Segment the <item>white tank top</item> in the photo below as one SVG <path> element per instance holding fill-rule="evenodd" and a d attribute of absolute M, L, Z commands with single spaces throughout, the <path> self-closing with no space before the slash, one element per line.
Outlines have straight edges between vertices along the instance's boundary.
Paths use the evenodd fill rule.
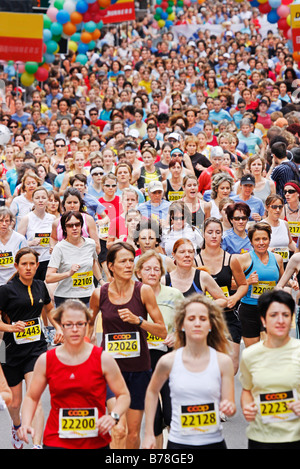
<path fill-rule="evenodd" d="M 32 247 L 39 253 L 39 262 L 46 261 L 50 259 L 49 246 L 50 238 L 51 234 L 53 221 L 55 220 L 55 216 L 48 213 L 46 213 L 43 219 L 37 217 L 34 211 L 28 213 L 28 225 L 26 235 L 26 240 L 31 241 L 35 238 L 40 238 L 40 244 Z"/>
<path fill-rule="evenodd" d="M 288 247 L 289 243 L 289 239 L 288 228 L 287 228 L 284 220 L 280 219 L 279 222 L 279 226 L 275 227 L 272 226 L 272 230 L 271 239 L 269 247 L 272 248 L 276 248 L 275 252 L 276 252 L 282 256 L 284 262 L 288 262 L 289 258 L 289 251 Z"/>
<path fill-rule="evenodd" d="M 211 199 L 211 211 L 210 216 L 213 217 L 218 218 L 216 219 L 221 219 L 222 216 L 220 212 L 218 207 L 215 202 L 214 199 Z"/>
<path fill-rule="evenodd" d="M 208 366 L 204 371 L 197 373 L 187 370 L 183 363 L 182 358 L 183 348 L 176 350 L 173 366 L 169 378 L 170 393 L 171 397 L 172 414 L 169 437 L 171 442 L 187 445 L 196 446 L 211 444 L 223 441 L 222 429 L 219 416 L 219 405 L 221 398 L 221 375 L 217 358 L 217 351 L 209 346 L 210 354 L 210 360 Z"/>

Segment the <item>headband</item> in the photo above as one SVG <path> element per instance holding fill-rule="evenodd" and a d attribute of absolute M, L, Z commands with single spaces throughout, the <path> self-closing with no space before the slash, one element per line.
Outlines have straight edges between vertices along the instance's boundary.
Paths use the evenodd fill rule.
<path fill-rule="evenodd" d="M 184 154 L 184 152 L 179 148 L 173 148 L 170 153 L 171 157 L 172 155 L 172 154 L 176 152 L 177 154 L 178 152 L 181 153 L 183 156 Z"/>
<path fill-rule="evenodd" d="M 292 182 L 287 182 L 284 186 L 284 187 L 288 186 L 288 185 L 293 187 L 298 193 L 300 196 L 300 187 L 298 185 L 291 181 Z"/>

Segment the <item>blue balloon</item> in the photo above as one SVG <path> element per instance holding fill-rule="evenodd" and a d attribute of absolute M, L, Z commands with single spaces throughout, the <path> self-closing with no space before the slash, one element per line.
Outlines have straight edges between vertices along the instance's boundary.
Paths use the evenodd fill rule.
<path fill-rule="evenodd" d="M 54 36 L 56 36 L 61 35 L 63 31 L 63 27 L 62 24 L 55 22 L 56 23 L 52 23 L 51 27 L 51 31 Z"/>
<path fill-rule="evenodd" d="M 70 40 L 75 42 L 79 42 L 80 40 L 81 35 L 80 32 L 78 32 L 74 33 L 71 37 Z"/>
<path fill-rule="evenodd" d="M 251 7 L 259 7 L 260 3 L 256 0 L 252 0 L 254 1 L 251 1 Z"/>
<path fill-rule="evenodd" d="M 77 49 L 78 54 L 84 54 L 82 55 L 87 54 L 85 53 L 89 50 L 89 46 L 88 44 L 80 43 L 78 45 L 78 51 Z"/>
<path fill-rule="evenodd" d="M 67 11 L 63 10 L 61 10 L 57 13 L 56 20 L 57 22 L 61 24 L 64 24 L 70 21 L 70 15 Z"/>
<path fill-rule="evenodd" d="M 169 29 L 169 28 L 173 26 L 173 21 L 169 20 L 167 20 L 165 24 L 165 27 Z"/>
<path fill-rule="evenodd" d="M 272 6 L 272 8 L 277 9 L 281 4 L 281 0 L 269 0 L 269 4 L 271 8 Z"/>
<path fill-rule="evenodd" d="M 45 62 L 49 64 L 54 62 L 55 58 L 55 55 L 53 54 L 47 53 L 46 52 L 43 56 L 45 60 Z"/>
<path fill-rule="evenodd" d="M 43 40 L 45 43 L 51 40 L 52 38 L 52 32 L 48 29 L 44 29 L 43 32 Z"/>
<path fill-rule="evenodd" d="M 76 6 L 76 11 L 82 14 L 86 12 L 88 9 L 88 4 L 83 0 L 79 0 Z"/>
<path fill-rule="evenodd" d="M 47 53 L 49 54 L 53 54 L 56 50 L 58 46 L 57 42 L 53 41 L 55 40 L 52 40 L 48 41 L 46 45 L 47 49 Z"/>
<path fill-rule="evenodd" d="M 168 13 L 163 11 L 161 14 L 161 19 L 163 20 L 167 20 L 168 16 Z"/>
<path fill-rule="evenodd" d="M 82 64 L 83 65 L 85 65 L 87 62 L 88 61 L 88 57 L 86 55 L 82 54 L 78 54 L 76 58 L 76 62 L 78 62 Z"/>
<path fill-rule="evenodd" d="M 276 24 L 280 18 L 279 14 L 278 16 L 276 9 L 272 10 L 267 14 L 267 20 L 272 24 Z"/>

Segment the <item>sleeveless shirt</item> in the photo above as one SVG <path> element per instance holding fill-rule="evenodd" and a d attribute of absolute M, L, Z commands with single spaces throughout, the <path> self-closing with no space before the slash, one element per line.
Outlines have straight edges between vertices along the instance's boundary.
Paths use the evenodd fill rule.
<path fill-rule="evenodd" d="M 110 441 L 110 434 L 105 435 L 99 434 L 95 437 L 85 438 L 59 438 L 59 409 L 83 409 L 96 407 L 98 410 L 98 418 L 106 414 L 106 381 L 102 373 L 101 360 L 102 348 L 94 346 L 88 359 L 82 363 L 74 366 L 63 364 L 57 357 L 55 348 L 47 351 L 46 358 L 46 375 L 51 397 L 51 407 L 48 419 L 45 428 L 43 440 L 45 445 L 53 447 L 61 447 L 67 449 L 95 449 L 107 446 Z"/>
<path fill-rule="evenodd" d="M 185 292 L 182 292 L 183 296 L 186 297 L 190 296 L 194 293 L 199 293 L 199 294 L 203 293 L 202 286 L 201 288 L 200 274 L 201 270 L 196 269 L 195 271 L 194 278 L 192 284 L 189 289 Z M 172 286 L 171 277 L 169 272 L 165 273 L 165 278 L 166 286 Z"/>
<path fill-rule="evenodd" d="M 150 356 L 147 343 L 147 332 L 137 325 L 122 321 L 117 310 L 128 308 L 131 312 L 137 316 L 142 316 L 146 321 L 148 314 L 146 308 L 141 299 L 141 288 L 143 285 L 141 282 L 135 281 L 132 297 L 128 302 L 122 305 L 113 304 L 110 300 L 108 290 L 110 284 L 108 282 L 100 288 L 100 302 L 99 309 L 102 313 L 103 335 L 102 347 L 105 348 L 106 341 L 111 340 L 111 345 L 114 343 L 117 347 L 116 340 L 123 340 L 123 344 L 127 347 L 129 341 L 134 337 L 140 342 L 140 351 L 139 356 L 135 356 L 131 357 L 124 354 L 124 358 L 116 358 L 118 364 L 122 372 L 134 372 L 147 371 L 151 369 Z"/>

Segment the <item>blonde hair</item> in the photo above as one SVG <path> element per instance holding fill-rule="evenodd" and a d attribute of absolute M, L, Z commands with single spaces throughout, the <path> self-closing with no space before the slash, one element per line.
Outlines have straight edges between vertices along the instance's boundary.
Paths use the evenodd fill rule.
<path fill-rule="evenodd" d="M 153 250 L 149 250 L 140 256 L 137 261 L 134 271 L 135 276 L 139 279 L 138 273 L 142 268 L 145 262 L 146 262 L 153 257 L 154 257 L 158 260 L 160 267 L 161 273 L 161 277 L 165 274 L 165 270 L 163 264 L 162 257 L 157 252 Z"/>
<path fill-rule="evenodd" d="M 93 315 L 92 311 L 81 301 L 78 299 L 68 299 L 52 312 L 52 317 L 54 321 L 61 325 L 61 321 L 63 313 L 68 309 L 72 309 L 77 311 L 81 311 L 85 314 L 87 322 L 90 323 L 92 319 Z"/>
<path fill-rule="evenodd" d="M 223 309 L 213 300 L 201 294 L 196 293 L 189 296 L 176 304 L 174 321 L 175 327 L 175 348 L 185 347 L 186 341 L 185 331 L 182 330 L 187 308 L 190 304 L 195 303 L 202 304 L 207 308 L 211 329 L 207 338 L 207 344 L 219 352 L 229 353 L 230 346 L 229 342 L 230 336 L 223 314 Z"/>

